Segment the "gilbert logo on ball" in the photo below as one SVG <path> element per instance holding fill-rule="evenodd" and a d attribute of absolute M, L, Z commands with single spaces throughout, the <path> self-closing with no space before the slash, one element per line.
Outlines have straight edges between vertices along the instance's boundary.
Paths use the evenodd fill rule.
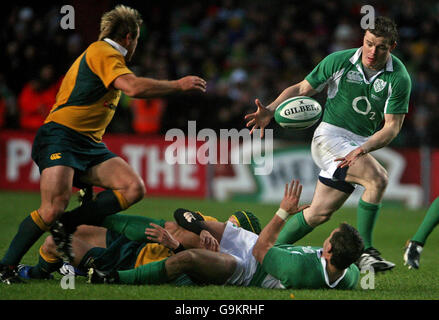
<path fill-rule="evenodd" d="M 274 117 L 276 122 L 282 127 L 287 128 L 299 130 L 308 128 L 315 124 L 320 118 L 322 114 L 322 108 L 320 104 L 314 99 L 309 97 L 303 96 L 299 96 L 292 98 L 288 99 L 281 103 L 276 109 Z"/>

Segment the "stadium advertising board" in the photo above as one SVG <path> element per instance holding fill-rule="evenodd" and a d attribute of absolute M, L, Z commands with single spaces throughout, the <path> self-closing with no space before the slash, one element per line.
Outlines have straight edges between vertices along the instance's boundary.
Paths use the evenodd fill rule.
<path fill-rule="evenodd" d="M 143 137 L 128 135 L 114 135 L 108 134 L 104 141 L 111 150 L 126 160 L 142 177 L 148 190 L 148 195 L 157 196 L 176 196 L 204 198 L 210 196 L 218 200 L 245 200 L 275 203 L 280 201 L 285 183 L 285 177 L 297 177 L 303 185 L 302 199 L 305 203 L 311 201 L 319 171 L 312 160 L 309 146 L 279 147 L 275 148 L 273 154 L 273 169 L 269 175 L 255 175 L 255 164 L 243 165 L 238 163 L 224 164 L 201 164 L 197 161 L 193 162 L 170 164 L 165 159 L 166 148 L 171 145 L 173 141 L 166 141 L 164 137 Z M 410 208 L 419 208 L 439 195 L 439 183 L 433 177 L 439 175 L 439 150 L 431 151 L 431 172 L 429 185 L 429 198 L 425 196 L 421 174 L 422 161 L 419 149 L 397 149 L 385 148 L 374 152 L 374 156 L 385 166 L 389 174 L 389 181 L 384 200 L 401 203 Z M 33 134 L 13 131 L 0 133 L 0 189 L 11 190 L 38 191 L 40 174 L 31 157 Z M 353 206 L 357 204 L 363 188 L 359 185 L 346 204 Z M 239 146 L 240 152 L 247 153 L 245 144 Z M 195 153 L 202 143 L 197 140 L 195 148 Z"/>
<path fill-rule="evenodd" d="M 216 176 L 212 186 L 212 195 L 219 200 L 226 200 L 230 199 L 250 201 L 257 201 L 271 203 L 280 203 L 288 177 L 294 177 L 300 180 L 303 186 L 302 197 L 302 203 L 311 203 L 317 178 L 320 170 L 313 162 L 309 146 L 295 146 L 274 149 L 273 169 L 270 175 L 253 175 L 251 168 L 244 166 L 232 165 L 226 174 Z M 383 164 L 388 172 L 389 182 L 385 193 L 384 200 L 403 204 L 410 208 L 418 208 L 423 206 L 425 200 L 419 172 L 421 164 L 419 150 L 404 149 L 396 151 L 389 148 L 385 148 L 373 152 L 374 157 Z M 358 186 L 346 203 L 347 206 L 356 206 L 364 190 L 362 186 Z M 439 157 L 435 167 L 439 167 Z"/>
<path fill-rule="evenodd" d="M 207 187 L 207 166 L 197 163 L 191 164 L 170 164 L 165 161 L 164 154 L 166 147 L 172 142 L 168 142 L 162 137 L 151 137 L 147 138 L 136 136 L 107 135 L 104 140 L 110 150 L 124 158 L 143 179 L 147 189 L 148 195 L 161 196 L 175 196 L 206 197 Z M 31 159 L 32 143 L 34 135 L 30 133 L 8 132 L 1 132 L 0 137 L 0 189 L 19 190 L 39 190 L 39 169 Z"/>

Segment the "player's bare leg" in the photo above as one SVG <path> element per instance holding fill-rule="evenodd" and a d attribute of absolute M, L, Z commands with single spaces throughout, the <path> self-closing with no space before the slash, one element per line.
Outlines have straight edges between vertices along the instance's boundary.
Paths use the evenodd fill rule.
<path fill-rule="evenodd" d="M 48 226 L 52 225 L 60 216 L 65 210 L 69 202 L 72 190 L 72 184 L 74 172 L 72 168 L 64 166 L 55 166 L 44 169 L 41 174 L 40 182 L 41 204 L 38 212 L 44 223 Z"/>
<path fill-rule="evenodd" d="M 126 209 L 134 203 L 142 199 L 145 193 L 145 188 L 142 180 L 126 162 L 121 157 L 116 157 L 105 161 L 91 168 L 81 177 L 81 181 L 89 185 L 101 187 L 107 189 L 97 194 L 95 199 L 88 201 L 79 207 L 66 213 L 60 220 L 64 227 L 64 232 L 59 232 L 63 237 L 63 242 L 69 243 L 69 236 L 74 233 L 79 225 L 84 224 L 97 226 L 101 225 L 106 216 L 119 212 Z"/>
<path fill-rule="evenodd" d="M 82 225 L 77 228 L 77 229 L 73 235 L 75 239 L 76 238 L 82 241 L 86 242 L 90 244 L 94 247 L 97 247 L 106 248 L 106 239 L 107 229 L 102 227 L 94 226 Z"/>
<path fill-rule="evenodd" d="M 223 284 L 232 276 L 236 266 L 236 260 L 230 255 L 222 253 L 214 252 L 203 249 L 189 249 L 168 258 L 165 265 L 166 269 L 166 273 L 169 279 L 173 279 L 182 274 L 185 273 L 202 282 L 212 284 Z"/>
<path fill-rule="evenodd" d="M 126 202 L 126 205 L 129 206 L 143 199 L 146 191 L 143 181 L 134 170 L 130 167 L 126 161 L 119 157 L 114 157 L 89 169 L 86 175 L 80 178 L 84 182 L 96 186 L 117 191 L 121 194 Z"/>
<path fill-rule="evenodd" d="M 105 272 L 91 268 L 89 271 L 89 283 L 106 283 L 110 284 L 114 283 L 133 284 L 159 284 L 166 283 L 175 279 L 182 274 L 186 274 L 201 283 L 222 285 L 233 275 L 236 268 L 237 263 L 234 257 L 227 254 L 209 251 L 204 249 L 189 249 L 172 256 L 164 260 L 153 262 L 130 270 Z"/>
<path fill-rule="evenodd" d="M 360 268 L 372 266 L 375 271 L 384 271 L 392 269 L 395 265 L 394 263 L 384 260 L 378 250 L 373 247 L 372 242 L 373 231 L 382 201 L 388 182 L 387 172 L 372 155 L 366 154 L 358 159 L 347 171 L 346 177 L 346 181 L 352 183 L 356 183 L 364 186 L 365 190 L 359 202 L 357 213 L 358 222 L 357 223 L 358 229 L 364 241 L 365 246 L 365 250 L 359 261 Z"/>
<path fill-rule="evenodd" d="M 74 172 L 72 168 L 64 166 L 56 166 L 43 169 L 40 180 L 41 204 L 39 209 L 34 211 L 22 221 L 17 232 L 0 264 L 0 277 L 1 281 L 9 284 L 15 282 L 19 282 L 18 275 L 15 269 L 24 255 L 29 249 L 41 236 L 45 232 L 49 230 L 56 220 L 64 211 L 68 204 L 71 193 L 71 189 Z"/>
<path fill-rule="evenodd" d="M 348 198 L 350 194 L 341 191 L 328 186 L 319 181 L 317 182 L 313 198 L 310 206 L 303 211 L 303 215 L 307 224 L 313 228 L 329 220 L 333 213 L 339 209 L 344 203 Z"/>

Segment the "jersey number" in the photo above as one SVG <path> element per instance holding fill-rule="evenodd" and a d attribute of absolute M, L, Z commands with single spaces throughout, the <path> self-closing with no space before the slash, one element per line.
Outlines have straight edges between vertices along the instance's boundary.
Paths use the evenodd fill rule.
<path fill-rule="evenodd" d="M 375 118 L 375 115 L 376 113 L 372 111 L 371 113 L 370 109 L 371 111 L 371 105 L 369 101 L 366 96 L 358 96 L 360 97 L 356 97 L 352 102 L 352 106 L 355 111 L 360 114 L 365 115 L 369 115 L 369 119 L 372 120 L 376 119 Z M 358 102 L 362 100 L 364 100 L 366 103 L 366 109 L 364 110 L 360 110 L 358 107 Z"/>

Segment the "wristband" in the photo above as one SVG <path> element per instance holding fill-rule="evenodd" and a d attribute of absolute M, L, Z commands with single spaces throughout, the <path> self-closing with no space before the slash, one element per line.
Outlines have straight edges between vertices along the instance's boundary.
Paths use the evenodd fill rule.
<path fill-rule="evenodd" d="M 281 208 L 280 207 L 276 213 L 277 217 L 278 216 L 285 221 L 287 220 L 290 214 L 288 212 Z"/>

